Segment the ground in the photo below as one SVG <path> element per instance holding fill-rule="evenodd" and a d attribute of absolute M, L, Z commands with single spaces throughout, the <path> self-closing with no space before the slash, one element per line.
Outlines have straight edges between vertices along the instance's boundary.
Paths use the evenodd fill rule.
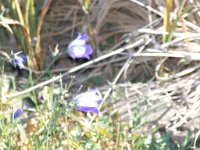
<path fill-rule="evenodd" d="M 160 149 L 199 149 L 199 114 L 200 108 L 199 81 L 199 64 L 200 56 L 199 52 L 200 14 L 200 3 L 196 1 L 174 1 L 166 0 L 166 2 L 160 0 L 150 1 L 144 0 L 140 1 L 134 0 L 111 0 L 107 1 L 99 0 L 89 0 L 75 1 L 71 0 L 43 1 L 8 1 L 0 0 L 2 16 L 0 23 L 1 44 L 0 48 L 1 68 L 1 99 L 0 112 L 1 116 L 0 145 L 5 149 L 62 149 Z M 76 110 L 74 98 L 82 92 L 90 91 L 95 88 L 104 101 L 99 107 L 101 114 L 84 113 Z M 69 43 L 78 37 L 78 33 L 88 35 L 88 42 L 94 50 L 90 60 L 84 58 L 80 59 L 74 59 L 69 56 Z M 11 51 L 12 49 L 15 53 L 21 51 L 27 58 L 24 69 L 14 68 L 11 63 L 12 58 Z M 12 116 L 17 109 L 23 109 L 24 113 L 15 120 Z"/>

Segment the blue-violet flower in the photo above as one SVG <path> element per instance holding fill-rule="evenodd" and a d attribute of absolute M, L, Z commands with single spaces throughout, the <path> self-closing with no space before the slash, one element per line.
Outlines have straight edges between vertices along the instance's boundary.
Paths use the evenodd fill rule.
<path fill-rule="evenodd" d="M 75 97 L 76 105 L 76 109 L 83 112 L 91 112 L 95 114 L 99 114 L 99 109 L 96 107 L 99 107 L 97 106 L 101 104 L 103 100 L 102 101 L 102 97 L 96 94 L 98 92 L 95 90 L 93 90 L 88 92 L 82 93 L 80 94 Z"/>
<path fill-rule="evenodd" d="M 14 57 L 11 62 L 12 65 L 16 68 L 18 65 L 19 69 L 24 69 L 25 67 L 23 63 L 26 59 L 26 57 L 22 54 L 19 55 L 19 53 L 22 53 L 20 52 L 14 54 L 11 50 L 11 53 Z"/>
<path fill-rule="evenodd" d="M 16 119 L 22 115 L 23 111 L 23 109 L 17 109 L 15 113 L 14 114 L 13 118 Z"/>
<path fill-rule="evenodd" d="M 90 60 L 90 56 L 93 52 L 92 47 L 87 43 L 88 41 L 88 35 L 86 34 L 81 35 L 81 33 L 78 33 L 78 37 L 69 44 L 68 48 L 68 52 L 69 56 L 73 58 L 73 59 L 78 58 L 85 58 L 89 60 Z"/>

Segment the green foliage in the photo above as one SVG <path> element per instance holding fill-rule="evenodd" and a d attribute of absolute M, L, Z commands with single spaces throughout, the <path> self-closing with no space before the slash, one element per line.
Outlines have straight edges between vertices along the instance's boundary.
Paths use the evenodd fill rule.
<path fill-rule="evenodd" d="M 69 89 L 72 84 L 63 86 L 62 81 L 59 85 L 55 84 L 43 87 L 39 95 L 34 92 L 28 95 L 34 103 L 36 107 L 32 109 L 27 108 L 22 116 L 16 120 L 12 120 L 12 106 L 16 100 L 12 100 L 13 103 L 8 103 L 1 99 L 1 108 L 0 112 L 8 112 L 7 115 L 0 115 L 0 145 L 5 149 L 21 149 L 26 147 L 28 149 L 56 149 L 60 148 L 87 149 L 131 149 L 141 150 L 146 149 L 164 149 L 167 147 L 170 135 L 165 135 L 158 139 L 151 135 L 147 135 L 143 133 L 135 134 L 134 131 L 142 128 L 144 124 L 141 123 L 140 113 L 136 110 L 134 113 L 135 118 L 132 124 L 120 122 L 116 114 L 110 116 L 106 115 L 98 118 L 89 126 L 90 119 L 89 114 L 86 116 L 79 112 L 75 111 L 74 106 L 75 105 L 73 99 L 69 95 Z M 22 119 L 26 113 L 32 114 L 33 117 L 29 117 L 22 122 Z M 33 80 L 30 77 L 29 80 Z M 120 96 L 120 93 L 116 94 Z M 20 102 L 22 99 L 18 99 Z M 32 81 L 29 81 L 30 84 Z"/>
<path fill-rule="evenodd" d="M 157 130 L 153 130 L 149 129 L 148 132 L 142 130 L 148 126 L 142 119 L 139 106 L 133 111 L 133 119 L 130 123 L 121 121 L 119 114 L 108 114 L 97 116 L 92 123 L 91 121 L 91 114 L 86 114 L 75 110 L 75 103 L 73 98 L 77 95 L 68 91 L 73 85 L 72 81 L 63 85 L 62 81 L 59 83 L 53 83 L 47 86 L 42 87 L 38 90 L 25 94 L 21 97 L 15 97 L 11 99 L 4 98 L 6 94 L 11 93 L 18 90 L 19 86 L 24 89 L 34 86 L 37 82 L 31 74 L 27 77 L 27 81 L 22 85 L 18 85 L 16 77 L 10 77 L 6 74 L 4 74 L 4 69 L 1 69 L 0 88 L 1 95 L 0 102 L 0 148 L 5 149 L 78 149 L 82 150 L 89 149 L 109 149 L 114 150 L 122 149 L 127 150 L 131 149 L 138 150 L 162 150 L 169 149 L 171 150 L 179 148 L 187 150 L 190 140 L 189 132 L 183 144 L 171 140 L 172 135 L 169 132 L 161 133 Z M 3 46 L 3 48 L 9 50 L 7 39 L 8 39 L 10 34 L 13 34 L 20 45 L 20 47 L 28 57 L 28 64 L 34 69 L 40 69 L 41 63 L 40 58 L 40 46 L 32 46 L 32 40 L 35 36 L 40 39 L 40 33 L 39 33 L 42 21 L 39 20 L 42 9 L 43 0 L 26 0 L 22 1 L 16 0 L 0 0 L 0 13 L 0 41 Z M 25 100 L 29 100 L 34 104 L 34 108 L 25 108 L 23 115 L 17 119 L 13 119 L 13 113 L 16 102 L 21 102 Z M 90 14 L 91 0 L 82 0 L 81 2 L 83 10 L 87 16 L 86 22 L 88 23 L 87 27 L 91 38 L 93 34 L 93 29 L 90 23 Z M 183 9 L 185 1 L 184 0 L 176 19 L 173 24 L 172 28 L 167 30 L 171 33 L 166 37 L 165 42 L 170 41 L 177 25 L 177 23 L 181 18 L 184 13 Z M 117 99 L 120 97 L 125 97 L 124 91 L 113 91 L 113 96 Z M 93 83 L 98 83 L 100 79 L 95 78 Z M 52 70 L 49 69 L 49 77 L 52 77 Z M 169 22 L 169 16 L 170 10 L 168 7 L 168 14 L 167 19 Z M 0 62 L 0 65 L 4 68 L 4 62 Z M 110 44 L 114 38 L 110 38 Z M 54 61 L 49 66 L 49 68 L 53 65 Z"/>
<path fill-rule="evenodd" d="M 34 5 L 38 2 L 37 1 L 29 0 L 24 1 L 12 0 L 1 0 L 0 3 L 2 4 L 1 15 L 1 20 L 0 25 L 4 27 L 5 28 L 0 28 L 0 40 L 2 41 L 1 45 L 8 45 L 7 41 L 6 43 L 5 41 L 9 38 L 8 34 L 5 29 L 12 34 L 13 34 L 24 53 L 27 55 L 28 59 L 28 63 L 30 67 L 38 71 L 40 67 L 42 62 L 37 58 L 41 57 L 41 53 L 37 53 L 37 51 L 40 51 L 40 46 L 39 48 L 32 45 L 32 40 L 34 37 L 38 37 L 37 33 L 38 25 L 38 20 L 41 9 L 41 5 Z M 6 49 L 10 50 L 9 47 Z M 37 42 L 40 43 L 40 41 Z M 42 3 L 37 3 L 40 4 Z"/>

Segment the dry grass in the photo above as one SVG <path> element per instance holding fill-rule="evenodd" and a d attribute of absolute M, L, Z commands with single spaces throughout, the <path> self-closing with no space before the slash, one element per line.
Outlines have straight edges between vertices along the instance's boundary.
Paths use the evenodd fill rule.
<path fill-rule="evenodd" d="M 70 41 L 75 37 L 77 32 L 89 32 L 91 38 L 90 42 L 95 46 L 96 56 L 92 57 L 102 57 L 114 52 L 118 48 L 129 45 L 142 39 L 146 39 L 142 43 L 136 47 L 131 48 L 117 55 L 111 56 L 83 67 L 76 72 L 77 79 L 75 83 L 79 86 L 80 84 L 94 86 L 105 84 L 107 80 L 112 81 L 119 73 L 124 66 L 126 67 L 118 80 L 121 84 L 113 92 L 111 98 L 115 99 L 111 104 L 111 114 L 118 111 L 122 120 L 129 120 L 134 118 L 132 111 L 139 107 L 143 119 L 151 127 L 156 124 L 166 129 L 174 134 L 173 138 L 177 138 L 180 130 L 183 134 L 186 131 L 190 131 L 193 139 L 199 135 L 194 132 L 199 131 L 199 123 L 197 119 L 199 119 L 200 105 L 199 85 L 200 81 L 199 75 L 200 48 L 200 3 L 198 0 L 188 1 L 184 10 L 187 10 L 178 21 L 176 19 L 181 3 L 175 1 L 171 14 L 171 22 L 177 21 L 176 25 L 171 33 L 167 33 L 163 29 L 163 23 L 165 3 L 161 0 L 149 1 L 145 0 L 141 1 L 131 0 L 93 0 L 92 3 L 91 13 L 89 19 L 89 25 L 87 18 L 78 1 L 70 0 L 55 0 L 52 4 L 43 26 L 42 43 L 43 49 L 54 49 L 58 43 L 60 49 L 66 49 Z M 52 72 L 57 73 L 67 71 L 83 62 L 74 62 L 61 56 Z M 166 43 L 162 43 L 162 36 L 165 34 L 170 34 L 173 38 Z M 161 77 L 158 73 L 162 65 L 164 68 L 164 73 Z M 46 64 L 48 63 L 51 53 L 47 50 Z M 115 95 L 119 89 L 123 93 L 121 96 Z M 128 65 L 124 65 L 130 57 L 131 59 Z M 108 113 L 107 108 L 104 113 Z M 102 85 L 102 91 L 105 91 Z"/>
<path fill-rule="evenodd" d="M 130 55 L 132 53 L 138 52 L 143 53 L 148 52 L 155 56 L 153 57 L 149 56 L 135 57 L 132 63 L 129 67 L 125 75 L 121 77 L 121 81 L 131 81 L 135 82 L 146 81 L 155 76 L 159 80 L 170 80 L 174 78 L 180 78 L 196 71 L 199 67 L 198 63 L 199 59 L 198 53 L 199 49 L 200 30 L 199 23 L 199 8 L 200 4 L 198 1 L 188 2 L 185 8 L 186 11 L 178 22 L 177 26 L 172 34 L 172 40 L 166 43 L 162 43 L 162 35 L 167 33 L 163 31 L 163 25 L 162 21 L 164 16 L 164 11 L 165 3 L 159 0 L 153 1 L 147 1 L 125 0 L 127 1 L 113 0 L 106 1 L 100 0 L 93 0 L 90 17 L 90 23 L 92 27 L 92 35 L 97 44 L 96 50 L 99 51 L 98 56 L 100 56 L 111 52 L 115 49 L 123 45 L 132 43 L 144 37 L 146 41 L 142 45 L 124 52 L 119 56 L 115 56 L 97 64 L 89 66 L 93 70 L 94 74 L 101 75 L 105 79 L 111 80 L 118 72 Z M 62 48 L 66 48 L 71 39 L 75 37 L 77 32 L 88 32 L 88 25 L 86 21 L 86 17 L 80 5 L 77 1 L 69 0 L 66 1 L 62 0 L 56 0 L 52 5 L 49 13 L 46 19 L 46 23 L 43 29 L 43 33 L 42 38 L 45 42 L 44 47 L 51 45 L 53 49 L 57 43 Z M 171 20 L 174 20 L 181 4 L 179 1 L 174 1 Z M 159 77 L 157 73 L 161 64 L 164 64 L 165 68 L 165 74 L 163 77 Z M 170 56 L 162 56 L 164 61 L 158 62 L 161 53 L 166 52 L 167 48 Z M 59 69 L 62 71 L 62 67 L 71 67 L 75 64 L 71 64 L 69 60 L 65 63 L 63 63 Z M 83 82 L 86 80 L 79 79 Z M 197 58 L 194 58 L 195 54 Z"/>
<path fill-rule="evenodd" d="M 101 80 L 112 80 L 113 78 L 118 72 L 130 54 L 138 51 L 139 49 L 145 52 L 151 52 L 155 53 L 162 52 L 167 48 L 172 51 L 179 51 L 176 53 L 183 53 L 184 51 L 191 52 L 199 52 L 199 33 L 200 29 L 198 26 L 199 18 L 198 20 L 199 4 L 198 0 L 193 3 L 188 3 L 186 9 L 190 10 L 183 15 L 182 19 L 178 22 L 176 30 L 173 33 L 173 39 L 167 43 L 162 43 L 162 34 L 168 34 L 163 31 L 162 20 L 164 16 L 164 8 L 165 4 L 161 1 L 141 1 L 127 0 L 122 2 L 118 0 L 102 1 L 97 1 L 93 0 L 90 17 L 90 23 L 92 27 L 92 36 L 96 42 L 96 49 L 98 56 L 106 54 L 123 45 L 132 43 L 144 37 L 147 39 L 143 47 L 138 47 L 123 53 L 119 56 L 115 56 L 97 64 L 90 66 L 94 73 L 94 78 L 99 78 L 100 82 L 97 80 L 95 84 L 101 85 L 106 83 Z M 59 0 L 53 3 L 46 19 L 46 23 L 43 30 L 44 34 L 42 36 L 43 41 L 45 41 L 44 47 L 48 49 L 49 44 L 52 49 L 58 44 L 60 49 L 66 49 L 69 42 L 75 37 L 77 32 L 88 32 L 88 25 L 86 21 L 86 17 L 78 2 L 67 0 L 69 1 Z M 166 77 L 159 77 L 157 73 L 161 64 L 158 63 L 158 57 L 136 57 L 127 71 L 126 80 L 137 82 L 142 81 L 143 83 L 156 75 L 157 79 L 167 80 L 169 76 L 174 76 L 174 73 L 183 71 L 198 64 L 198 62 L 177 58 L 170 59 L 163 61 L 165 67 Z M 80 63 L 75 64 L 65 58 L 65 57 L 60 59 L 55 69 L 55 72 L 65 71 Z M 176 2 L 173 6 L 172 16 L 176 14 L 181 3 Z M 85 75 L 86 73 L 86 77 L 88 73 L 87 70 L 84 74 L 80 73 L 77 75 L 80 79 L 79 84 L 85 80 Z M 90 75 L 91 79 L 87 80 L 89 85 L 94 85 L 94 81 Z M 122 77 L 121 81 L 123 82 L 126 78 Z M 192 69 L 190 70 L 194 71 L 197 69 Z M 182 76 L 182 74 L 177 76 L 178 77 Z"/>
<path fill-rule="evenodd" d="M 131 49 L 97 64 L 90 66 L 93 72 L 105 79 L 112 80 L 119 71 L 131 54 L 139 53 L 143 54 L 148 53 L 156 57 L 147 56 L 139 57 L 134 56 L 131 64 L 121 77 L 120 82 L 126 82 L 120 85 L 123 95 L 116 98 L 117 100 L 111 104 L 113 110 L 110 114 L 118 111 L 122 120 L 133 119 L 132 112 L 139 106 L 139 111 L 142 112 L 142 118 L 152 126 L 156 124 L 166 129 L 174 134 L 172 138 L 183 142 L 183 137 L 186 136 L 186 131 L 190 131 L 193 139 L 199 135 L 195 133 L 199 128 L 198 115 L 200 110 L 199 105 L 200 98 L 198 93 L 199 87 L 199 67 L 200 27 L 200 12 L 199 8 L 200 4 L 198 1 L 188 2 L 185 10 L 188 9 L 178 21 L 177 26 L 172 33 L 168 33 L 164 32 L 163 27 L 164 8 L 165 4 L 161 1 L 157 0 L 152 2 L 128 0 L 124 1 L 116 0 L 103 1 L 103 0 L 96 1 L 94 0 L 92 4 L 92 8 L 90 16 L 90 22 L 92 26 L 92 34 L 97 44 L 98 56 L 112 52 L 115 49 L 123 45 L 132 43 L 144 37 L 146 40 L 143 44 L 133 49 Z M 50 13 L 46 19 L 47 23 L 47 29 L 48 33 L 44 33 L 43 38 L 44 40 L 48 39 L 50 43 L 57 43 L 62 47 L 67 47 L 68 42 L 75 36 L 77 31 L 86 32 L 88 27 L 85 21 L 85 16 L 82 10 L 76 2 L 72 1 L 67 1 L 57 0 L 52 6 Z M 177 13 L 181 3 L 177 1 L 173 4 L 172 16 L 171 20 L 175 19 Z M 166 43 L 162 43 L 162 34 L 172 34 L 172 40 Z M 165 72 L 164 76 L 159 76 L 158 71 L 163 64 Z M 144 82 L 154 77 L 159 81 L 154 81 L 146 83 L 139 83 Z M 127 81 L 135 82 L 135 84 L 127 84 Z M 160 56 L 163 52 L 162 61 L 159 60 Z M 85 75 L 79 77 L 83 79 Z M 80 80 L 79 84 L 85 80 Z M 113 93 L 113 98 L 117 97 Z M 93 82 L 92 79 L 87 82 Z"/>

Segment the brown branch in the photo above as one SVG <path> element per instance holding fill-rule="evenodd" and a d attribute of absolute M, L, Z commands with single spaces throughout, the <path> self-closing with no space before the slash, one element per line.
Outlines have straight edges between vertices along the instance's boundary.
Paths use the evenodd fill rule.
<path fill-rule="evenodd" d="M 41 68 L 42 63 L 43 63 L 41 58 L 41 54 L 40 39 L 40 33 L 44 19 L 47 13 L 52 2 L 52 0 L 47 0 L 44 5 L 42 9 L 40 18 L 38 23 L 36 36 L 37 36 L 36 51 L 37 66 L 38 64 L 37 69 L 38 70 L 42 69 Z"/>

